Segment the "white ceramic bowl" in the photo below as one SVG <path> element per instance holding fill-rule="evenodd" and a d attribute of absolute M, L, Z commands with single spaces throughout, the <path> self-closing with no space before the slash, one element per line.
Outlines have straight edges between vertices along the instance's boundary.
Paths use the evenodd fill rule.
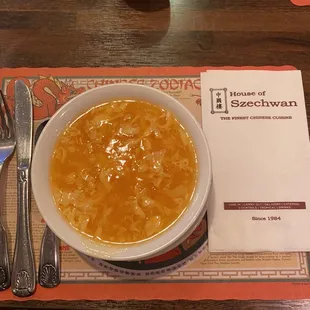
<path fill-rule="evenodd" d="M 33 193 L 40 212 L 45 221 L 55 234 L 66 243 L 80 252 L 93 257 L 109 260 L 121 261 L 138 260 L 148 258 L 168 251 L 185 240 L 200 222 L 206 211 L 206 200 L 211 186 L 211 161 L 208 145 L 200 125 L 186 108 L 174 98 L 158 90 L 145 86 L 130 84 L 114 84 L 93 89 L 77 96 L 62 107 L 49 121 L 41 134 L 36 146 L 34 153 L 31 172 Z M 95 242 L 79 233 L 68 224 L 56 207 L 54 203 L 49 183 L 49 175 L 50 161 L 56 140 L 67 124 L 73 121 L 85 111 L 104 102 L 119 99 L 131 99 L 144 100 L 170 110 L 185 128 L 192 138 L 196 149 L 198 160 L 198 177 L 196 189 L 191 202 L 187 209 L 174 225 L 154 238 L 135 245 L 123 246 L 116 246 Z"/>

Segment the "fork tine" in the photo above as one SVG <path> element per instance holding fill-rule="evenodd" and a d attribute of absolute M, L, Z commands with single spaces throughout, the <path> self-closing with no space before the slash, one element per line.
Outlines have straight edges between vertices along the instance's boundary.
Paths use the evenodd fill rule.
<path fill-rule="evenodd" d="M 3 92 L 0 89 L 0 93 L 1 97 L 5 110 L 7 118 L 7 122 L 5 122 L 8 132 L 8 136 L 10 137 L 14 137 L 14 128 L 12 118 L 8 105 L 4 96 Z M 2 121 L 2 117 L 1 115 L 1 119 Z"/>

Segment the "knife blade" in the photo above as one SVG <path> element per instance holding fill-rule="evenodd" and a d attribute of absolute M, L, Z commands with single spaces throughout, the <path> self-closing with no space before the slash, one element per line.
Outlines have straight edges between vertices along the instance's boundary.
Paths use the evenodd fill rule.
<path fill-rule="evenodd" d="M 30 229 L 30 180 L 29 175 L 32 153 L 33 123 L 33 115 L 32 100 L 29 89 L 22 80 L 15 81 L 15 125 L 16 141 L 17 163 L 17 220 L 15 246 L 12 273 L 12 281 L 11 285 L 13 294 L 20 297 L 26 297 L 31 295 L 35 292 L 36 284 L 36 278 L 34 258 Z"/>

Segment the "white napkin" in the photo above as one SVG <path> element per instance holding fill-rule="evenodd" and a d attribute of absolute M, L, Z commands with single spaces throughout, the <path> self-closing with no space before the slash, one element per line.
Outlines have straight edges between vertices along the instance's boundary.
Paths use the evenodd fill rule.
<path fill-rule="evenodd" d="M 213 187 L 212 200 L 208 211 L 209 241 L 210 252 L 301 251 L 310 250 L 310 148 L 301 71 L 232 71 L 220 70 L 201 73 L 202 97 L 203 127 L 208 140 L 212 156 L 213 178 Z"/>

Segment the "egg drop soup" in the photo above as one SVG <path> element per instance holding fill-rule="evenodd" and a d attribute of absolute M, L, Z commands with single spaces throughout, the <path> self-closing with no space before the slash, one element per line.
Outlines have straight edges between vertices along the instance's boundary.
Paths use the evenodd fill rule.
<path fill-rule="evenodd" d="M 77 230 L 95 240 L 113 243 L 136 243 L 155 236 L 173 224 L 187 208 L 194 192 L 197 176 L 197 160 L 194 146 L 186 131 L 170 112 L 147 102 L 131 100 L 124 100 L 104 103 L 91 109 L 67 126 L 59 136 L 51 159 L 50 182 L 55 204 L 68 222 Z"/>

